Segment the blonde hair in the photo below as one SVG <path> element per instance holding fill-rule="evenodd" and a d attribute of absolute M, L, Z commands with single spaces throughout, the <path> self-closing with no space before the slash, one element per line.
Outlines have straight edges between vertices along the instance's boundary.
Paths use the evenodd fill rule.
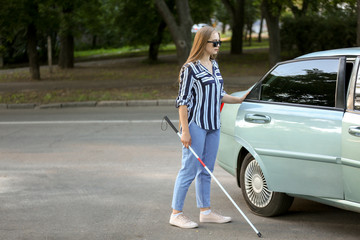
<path fill-rule="evenodd" d="M 191 62 L 195 62 L 200 59 L 203 55 L 208 41 L 214 31 L 216 31 L 213 27 L 209 26 L 205 26 L 198 30 L 198 31 L 195 36 L 193 44 L 188 58 L 181 69 L 179 75 L 179 83 L 180 81 L 180 77 L 185 65 Z M 215 60 L 216 56 L 215 53 L 214 55 L 210 55 L 210 60 Z M 217 32 L 219 35 L 219 40 L 220 38 L 220 34 L 221 33 Z"/>

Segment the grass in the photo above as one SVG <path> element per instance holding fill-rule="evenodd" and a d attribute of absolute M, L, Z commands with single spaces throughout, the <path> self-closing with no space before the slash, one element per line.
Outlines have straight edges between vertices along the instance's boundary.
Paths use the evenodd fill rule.
<path fill-rule="evenodd" d="M 39 103 L 43 104 L 65 102 L 97 101 L 124 100 L 155 99 L 161 99 L 176 98 L 175 88 L 173 91 L 161 92 L 162 89 L 154 89 L 144 87 L 146 88 L 138 88 L 135 92 L 127 89 L 81 89 L 69 89 L 53 90 L 35 91 L 31 91 L 11 93 L 3 93 L 0 97 L 0 103 L 14 104 L 25 103 Z"/>
<path fill-rule="evenodd" d="M 79 51 L 75 51 L 74 56 L 77 59 L 81 59 L 103 57 L 121 57 L 138 54 L 139 55 L 146 55 L 148 51 L 148 44 L 143 46 L 131 46 L 133 47 L 128 46 L 120 48 L 105 49 L 103 48 L 99 49 Z M 264 48 L 268 47 L 268 41 L 266 40 L 259 42 L 253 39 L 251 47 L 248 42 L 244 43 L 243 49 L 249 49 Z M 161 45 L 160 50 L 161 53 L 176 53 L 176 48 L 174 44 L 167 44 L 165 45 Z M 224 38 L 224 43 L 222 46 L 222 50 L 230 50 L 230 43 L 227 36 Z"/>
<path fill-rule="evenodd" d="M 74 52 L 74 55 L 75 59 L 80 60 L 96 59 L 97 58 L 104 59 L 118 57 L 124 57 L 143 56 L 147 55 L 149 47 L 147 46 L 127 46 L 125 47 L 120 48 L 104 49 L 105 48 L 91 50 L 77 51 Z M 176 52 L 176 48 L 174 44 L 168 44 L 166 45 L 162 45 L 160 48 L 160 52 L 163 53 L 174 53 Z"/>
<path fill-rule="evenodd" d="M 36 90 L 13 90 L 5 92 L 0 92 L 0 103 L 36 103 L 41 104 L 62 102 L 83 101 L 122 100 L 160 99 L 175 98 L 178 90 L 178 77 L 179 67 L 176 60 L 174 45 L 162 46 L 160 61 L 155 64 L 151 64 L 141 58 L 123 58 L 135 53 L 139 56 L 147 56 L 147 51 L 146 47 L 113 49 L 103 49 L 75 52 L 76 59 L 108 59 L 103 61 L 78 63 L 74 69 L 60 69 L 54 66 L 51 74 L 46 66 L 41 68 L 41 82 L 47 83 L 48 87 L 40 88 Z M 226 78 L 233 78 L 251 76 L 262 76 L 269 68 L 268 59 L 267 42 L 259 43 L 253 41 L 253 47 L 244 46 L 244 55 L 229 55 L 230 43 L 226 42 L 222 45 L 218 60 L 221 72 L 225 80 L 225 90 L 231 92 L 239 90 L 236 86 L 232 88 L 226 88 Z M 31 82 L 28 68 L 0 71 L 0 83 L 6 83 Z M 51 84 L 57 84 L 61 86 L 56 89 L 52 88 Z"/>

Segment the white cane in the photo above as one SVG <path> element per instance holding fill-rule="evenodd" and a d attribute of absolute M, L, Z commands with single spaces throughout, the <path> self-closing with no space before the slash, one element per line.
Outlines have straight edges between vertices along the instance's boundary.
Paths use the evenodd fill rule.
<path fill-rule="evenodd" d="M 260 233 L 246 216 L 243 212 L 235 202 L 232 198 L 223 187 L 217 179 L 213 174 L 203 162 L 200 158 L 191 147 L 190 145 L 189 148 L 189 149 L 192 153 L 197 159 L 205 169 L 211 176 L 215 181 L 221 189 L 233 204 L 252 228 L 254 230 L 258 237 L 262 237 L 261 233 Z M 176 133 L 179 137 L 180 138 L 181 138 L 181 134 L 179 132 L 166 115 L 164 118 L 164 119 L 171 127 Z"/>

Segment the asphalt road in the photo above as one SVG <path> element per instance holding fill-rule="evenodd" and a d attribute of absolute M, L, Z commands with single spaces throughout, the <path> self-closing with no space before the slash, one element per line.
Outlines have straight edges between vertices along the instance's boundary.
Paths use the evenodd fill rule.
<path fill-rule="evenodd" d="M 170 206 L 174 181 L 180 166 L 180 141 L 171 129 L 161 131 L 161 119 L 166 114 L 172 119 L 177 119 L 177 111 L 172 107 L 119 107 L 117 108 L 81 108 L 34 110 L 0 110 L 0 239 L 87 239 L 248 239 L 258 239 L 258 237 L 214 182 L 212 186 L 212 208 L 233 218 L 233 223 L 220 225 L 214 224 L 200 224 L 200 228 L 189 230 L 179 229 L 168 224 L 171 208 Z M 288 214 L 274 218 L 263 218 L 252 214 L 247 208 L 233 177 L 216 165 L 214 173 L 255 226 L 259 229 L 265 239 L 360 239 L 360 215 L 309 201 L 296 199 Z M 191 219 L 197 220 L 199 212 L 196 208 L 194 185 L 189 191 L 184 210 Z"/>

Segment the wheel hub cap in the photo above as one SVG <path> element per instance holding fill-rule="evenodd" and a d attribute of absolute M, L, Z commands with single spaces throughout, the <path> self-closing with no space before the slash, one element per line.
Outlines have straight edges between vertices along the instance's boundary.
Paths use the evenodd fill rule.
<path fill-rule="evenodd" d="M 263 182 L 261 176 L 258 174 L 256 174 L 253 176 L 252 185 L 254 192 L 258 194 L 261 193 L 261 192 L 263 188 Z"/>
<path fill-rule="evenodd" d="M 245 171 L 245 188 L 247 196 L 251 203 L 257 207 L 265 207 L 270 203 L 272 196 L 273 192 L 269 190 L 264 176 L 260 167 L 256 161 L 257 160 L 252 160 L 248 165 Z"/>

